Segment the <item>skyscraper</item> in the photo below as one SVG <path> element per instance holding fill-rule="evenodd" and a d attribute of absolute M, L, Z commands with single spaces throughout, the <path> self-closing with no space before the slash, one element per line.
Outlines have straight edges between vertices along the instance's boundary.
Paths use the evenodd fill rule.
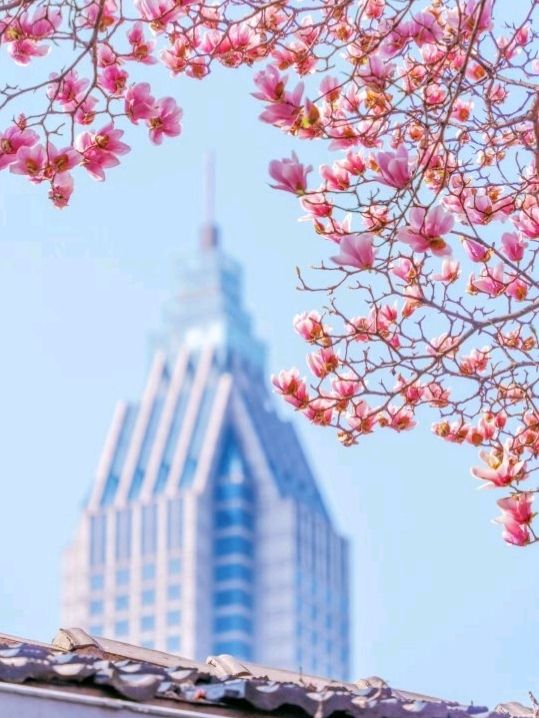
<path fill-rule="evenodd" d="M 229 653 L 240 659 L 339 678 L 347 678 L 349 662 L 349 616 L 348 549 L 346 541 L 336 533 L 292 424 L 279 418 L 267 388 L 264 345 L 254 336 L 249 315 L 244 308 L 241 267 L 222 251 L 211 207 L 211 187 L 198 250 L 181 264 L 180 292 L 167 314 L 166 327 L 140 402 L 117 404 L 88 502 L 83 512 L 74 541 L 65 553 L 62 617 L 64 626 L 79 626 L 94 633 L 200 659 L 210 654 Z"/>

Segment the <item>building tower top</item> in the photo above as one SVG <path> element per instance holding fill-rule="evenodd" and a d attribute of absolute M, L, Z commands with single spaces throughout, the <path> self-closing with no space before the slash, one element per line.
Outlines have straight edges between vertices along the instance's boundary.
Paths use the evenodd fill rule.
<path fill-rule="evenodd" d="M 200 245 L 202 250 L 211 250 L 217 248 L 219 241 L 219 232 L 218 227 L 215 221 L 215 161 L 213 151 L 206 155 L 205 161 L 204 178 L 204 218 L 200 233 Z"/>
<path fill-rule="evenodd" d="M 224 252 L 219 236 L 219 229 L 215 219 L 215 164 L 213 154 L 207 154 L 204 168 L 204 201 L 203 220 L 196 249 L 181 256 L 178 274 L 179 290 L 175 298 L 165 309 L 165 332 L 156 338 L 159 346 L 166 348 L 171 356 L 175 355 L 181 345 L 186 345 L 192 349 L 199 349 L 210 343 L 221 348 L 223 360 L 231 366 L 241 366 L 250 373 L 259 374 L 264 372 L 265 350 L 263 343 L 254 335 L 251 317 L 245 306 L 244 299 L 242 269 L 238 262 Z"/>

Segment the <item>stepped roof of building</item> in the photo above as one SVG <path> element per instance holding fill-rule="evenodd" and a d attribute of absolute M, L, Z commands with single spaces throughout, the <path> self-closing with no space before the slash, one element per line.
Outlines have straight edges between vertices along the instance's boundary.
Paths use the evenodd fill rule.
<path fill-rule="evenodd" d="M 535 718 L 535 711 L 518 703 L 502 704 L 493 709 L 434 698 L 391 688 L 382 679 L 375 677 L 347 683 L 244 663 L 225 655 L 210 657 L 203 663 L 102 638 L 95 638 L 80 629 L 62 629 L 50 645 L 0 634 L 0 706 L 6 693 L 77 705 L 84 703 L 87 708 L 94 707 L 109 715 L 110 708 L 119 711 L 116 715 L 140 713 L 151 716 L 233 716 L 238 717 L 250 715 L 308 716 L 312 718 L 346 717 L 385 718 L 408 718 L 412 715 L 422 718 Z"/>

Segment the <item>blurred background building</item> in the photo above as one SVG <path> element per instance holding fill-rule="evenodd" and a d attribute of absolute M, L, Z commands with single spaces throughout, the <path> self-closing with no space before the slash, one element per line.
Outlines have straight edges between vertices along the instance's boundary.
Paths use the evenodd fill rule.
<path fill-rule="evenodd" d="M 349 671 L 349 587 L 347 542 L 336 533 L 292 424 L 279 419 L 268 391 L 264 346 L 253 334 L 250 316 L 244 308 L 241 266 L 223 252 L 213 217 L 213 172 L 207 171 L 207 208 L 197 253 L 181 261 L 180 292 L 166 314 L 166 329 L 159 341 L 141 402 L 118 404 L 105 443 L 91 494 L 64 562 L 62 620 L 64 626 L 79 626 L 94 635 L 110 637 L 199 659 L 211 654 L 225 653 L 263 664 L 346 679 Z"/>

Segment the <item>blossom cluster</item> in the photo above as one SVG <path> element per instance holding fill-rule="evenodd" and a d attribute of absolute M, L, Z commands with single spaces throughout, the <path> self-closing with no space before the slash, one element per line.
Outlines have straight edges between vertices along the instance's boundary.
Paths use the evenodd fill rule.
<path fill-rule="evenodd" d="M 326 289 L 330 302 L 323 312 L 314 309 L 294 318 L 295 331 L 312 347 L 307 359 L 310 381 L 294 368 L 272 377 L 275 390 L 312 423 L 334 427 L 341 442 L 350 447 L 366 434 L 386 428 L 399 432 L 412 430 L 426 411 L 439 413 L 431 428 L 444 441 L 478 447 L 485 466 L 472 467 L 472 474 L 487 486 L 507 493 L 498 502 L 504 541 L 521 547 L 539 540 L 533 528 L 532 500 L 539 489 L 529 484 L 538 467 L 539 454 L 537 324 L 539 305 L 538 279 L 534 270 L 539 246 L 539 102 L 537 98 L 539 67 L 533 52 L 535 3 L 523 3 L 513 25 L 497 23 L 496 3 L 491 0 L 434 1 L 417 12 L 417 3 L 362 2 L 359 34 L 341 14 L 336 37 L 344 36 L 342 75 L 323 74 L 308 100 L 304 79 L 295 85 L 278 62 L 256 75 L 257 97 L 266 104 L 259 118 L 296 137 L 323 140 L 338 157 L 319 166 L 317 182 L 312 168 L 295 154 L 268 166 L 274 188 L 296 195 L 307 220 L 331 248 L 319 268 L 327 279 L 314 288 L 301 274 L 301 289 Z M 340 297 L 352 292 L 357 316 L 340 309 Z M 298 75 L 307 74 L 295 64 Z"/>

